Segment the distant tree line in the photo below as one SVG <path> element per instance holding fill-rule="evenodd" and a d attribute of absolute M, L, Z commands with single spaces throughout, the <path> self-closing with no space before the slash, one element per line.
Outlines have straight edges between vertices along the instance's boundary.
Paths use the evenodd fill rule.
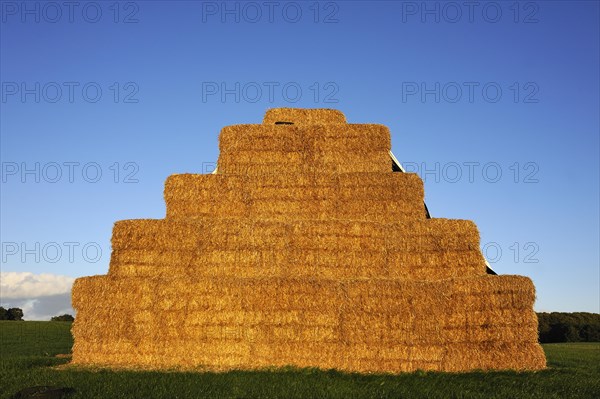
<path fill-rule="evenodd" d="M 13 308 L 5 309 L 4 307 L 0 307 L 0 320 L 22 321 L 24 314 L 21 308 Z M 69 314 L 63 314 L 63 315 L 51 317 L 51 321 L 67 321 L 71 322 L 74 321 L 74 317 Z"/>
<path fill-rule="evenodd" d="M 544 343 L 569 342 L 600 342 L 600 314 L 594 313 L 577 312 L 573 313 L 565 313 L 554 312 L 550 313 L 537 313 L 539 325 L 539 342 Z"/>
<path fill-rule="evenodd" d="M 13 308 L 5 309 L 4 307 L 0 307 L 0 320 L 8 320 L 19 321 L 23 320 L 23 313 L 22 309 L 18 308 Z"/>
<path fill-rule="evenodd" d="M 72 315 L 68 314 L 63 314 L 63 315 L 51 317 L 51 321 L 66 321 L 70 322 L 74 321 L 74 317 Z"/>

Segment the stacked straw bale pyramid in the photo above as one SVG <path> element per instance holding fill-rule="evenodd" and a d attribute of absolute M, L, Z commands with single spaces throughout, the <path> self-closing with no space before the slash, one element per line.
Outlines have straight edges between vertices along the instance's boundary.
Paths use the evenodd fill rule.
<path fill-rule="evenodd" d="M 114 225 L 109 274 L 76 279 L 72 296 L 77 315 L 74 325 L 73 364 L 105 366 L 219 370 L 264 368 L 289 365 L 360 372 L 401 372 L 417 370 L 463 371 L 477 369 L 506 369 L 533 370 L 545 368 L 545 356 L 537 340 L 537 319 L 533 309 L 535 296 L 533 282 L 526 277 L 489 275 L 479 247 L 479 234 L 475 224 L 466 220 L 428 219 L 424 208 L 424 185 L 416 174 L 391 172 L 389 129 L 378 124 L 347 124 L 343 113 L 334 110 L 274 109 L 268 111 L 262 124 L 231 125 L 221 130 L 218 174 L 174 174 L 167 179 L 164 194 L 168 211 L 165 220 L 121 220 Z"/>

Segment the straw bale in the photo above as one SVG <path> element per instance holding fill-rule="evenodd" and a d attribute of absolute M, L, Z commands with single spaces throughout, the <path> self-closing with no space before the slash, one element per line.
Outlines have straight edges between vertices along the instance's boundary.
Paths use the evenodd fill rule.
<path fill-rule="evenodd" d="M 249 326 L 272 325 L 293 325 L 297 324 L 305 326 L 312 326 L 335 327 L 338 323 L 338 319 L 337 310 L 325 311 L 318 311 L 249 311 L 243 313 L 231 311 L 225 311 L 217 313 L 213 312 L 203 311 L 188 312 L 184 320 L 185 326 L 210 325 L 236 325 Z"/>
<path fill-rule="evenodd" d="M 235 174 L 244 175 L 249 173 L 243 173 L 243 169 L 237 172 L 235 168 L 238 164 L 242 167 L 247 165 L 270 166 L 281 167 L 284 163 L 295 164 L 301 163 L 304 164 L 309 161 L 309 154 L 296 151 L 290 151 L 289 149 L 275 150 L 262 149 L 256 149 L 222 152 L 218 161 L 219 169 L 219 174 Z M 233 168 L 230 170 L 221 168 L 221 158 L 225 161 L 231 161 Z M 281 172 L 286 171 L 283 168 Z M 304 165 L 308 167 L 310 165 Z"/>
<path fill-rule="evenodd" d="M 424 197 L 423 181 L 417 174 L 411 173 L 401 173 L 386 172 L 382 173 L 344 173 L 337 175 L 337 179 L 340 189 L 338 194 L 342 200 L 351 200 L 356 198 L 373 200 L 378 199 L 386 199 L 389 201 L 418 202 L 422 204 Z"/>
<path fill-rule="evenodd" d="M 476 277 L 449 279 L 438 281 L 418 281 L 385 279 L 371 280 L 359 280 L 348 286 L 346 291 L 349 298 L 358 302 L 364 310 L 376 312 L 388 311 L 393 312 L 408 308 L 414 309 L 416 313 L 422 312 L 427 313 L 445 303 L 455 303 L 464 310 L 475 311 L 481 311 L 491 309 L 531 309 L 536 296 L 531 279 L 519 276 L 491 276 L 485 275 Z M 420 295 L 428 291 L 431 295 Z M 418 301 L 411 298 L 419 298 Z"/>
<path fill-rule="evenodd" d="M 479 233 L 477 227 L 472 221 L 464 220 L 455 220 L 436 218 L 419 221 L 414 221 L 413 223 L 399 222 L 390 224 L 390 228 L 388 236 L 388 249 L 391 251 L 397 251 L 403 253 L 418 252 L 425 248 L 429 251 L 446 251 L 450 250 L 463 251 L 479 250 Z"/>
<path fill-rule="evenodd" d="M 379 252 L 355 252 L 344 255 L 345 263 L 341 263 L 336 260 L 339 256 L 324 250 L 309 250 L 305 251 L 295 250 L 288 253 L 292 258 L 287 258 L 285 254 L 274 251 L 252 252 L 245 258 L 240 254 L 232 251 L 227 258 L 215 254 L 209 259 L 201 255 L 194 257 L 193 261 L 184 265 L 173 264 L 145 264 L 132 261 L 118 261 L 111 260 L 110 273 L 114 275 L 126 277 L 168 277 L 172 275 L 184 276 L 225 277 L 239 276 L 244 277 L 268 277 L 321 278 L 329 279 L 338 278 L 378 278 L 389 274 L 384 254 Z"/>
<path fill-rule="evenodd" d="M 206 218 L 192 221 L 182 220 L 150 219 L 128 220 L 116 222 L 113 229 L 112 244 L 113 250 L 124 249 L 141 249 L 169 250 L 175 247 L 182 251 L 196 251 L 211 248 L 225 248 L 242 249 L 248 247 L 250 243 L 250 239 L 253 235 L 253 229 L 263 227 L 262 233 L 268 236 L 271 245 L 276 243 L 272 230 L 264 229 L 264 223 L 259 221 L 249 223 L 239 219 L 211 219 Z M 277 232 L 281 235 L 280 239 L 285 240 L 285 225 L 281 225 Z"/>
<path fill-rule="evenodd" d="M 269 126 L 253 124 L 242 124 L 224 127 L 221 131 L 219 137 L 219 147 L 221 153 L 242 153 L 262 151 L 275 152 L 295 153 L 301 156 L 305 154 L 310 147 L 304 133 L 304 129 L 297 126 L 282 125 L 274 126 Z"/>
<path fill-rule="evenodd" d="M 446 350 L 446 354 L 442 363 L 442 369 L 446 371 L 465 371 L 465 365 L 469 364 L 471 369 L 492 370 L 537 370 L 544 369 L 546 365 L 546 360 L 542 347 L 536 342 L 523 343 L 491 342 L 486 342 L 479 344 L 466 344 L 449 346 Z"/>
<path fill-rule="evenodd" d="M 391 220 L 414 220 L 425 219 L 426 216 L 423 202 L 417 203 L 397 202 L 393 202 L 389 200 L 363 200 L 356 198 L 357 199 L 345 201 L 338 200 L 336 210 L 338 211 L 332 216 L 337 219 L 348 220 L 382 221 Z"/>
<path fill-rule="evenodd" d="M 247 152 L 221 154 L 217 162 L 219 174 L 232 174 L 239 175 L 256 176 L 285 173 L 294 174 L 299 174 L 312 173 L 316 171 L 314 167 L 309 164 L 307 159 L 300 154 L 286 151 L 270 152 L 267 157 L 259 161 L 263 155 L 259 152 Z"/>
<path fill-rule="evenodd" d="M 389 151 L 391 147 L 390 134 L 389 130 L 386 126 L 377 124 L 348 124 L 344 125 L 323 125 L 313 126 L 303 129 L 304 132 L 310 132 L 312 138 L 308 142 L 313 152 L 320 152 L 327 153 L 339 151 L 340 152 L 352 152 L 352 153 L 368 151 Z"/>
<path fill-rule="evenodd" d="M 361 152 L 355 151 L 350 152 L 334 151 L 327 152 L 323 151 L 316 152 L 312 154 L 311 164 L 316 171 L 320 171 L 332 173 L 370 172 L 390 172 L 389 154 L 388 150 L 381 150 L 369 151 L 365 150 Z"/>
<path fill-rule="evenodd" d="M 262 123 L 266 125 L 273 125 L 279 122 L 290 122 L 296 125 L 329 124 L 346 124 L 346 119 L 344 115 L 341 111 L 332 109 L 310 109 L 288 108 L 274 108 L 266 111 L 264 118 Z M 280 125 L 284 127 L 288 125 Z"/>
<path fill-rule="evenodd" d="M 322 173 L 314 173 L 299 175 L 285 173 L 281 174 L 262 175 L 255 178 L 248 178 L 246 188 L 248 194 L 252 200 L 291 199 L 301 196 L 304 198 L 329 198 L 337 194 L 337 175 L 326 174 Z"/>
<path fill-rule="evenodd" d="M 205 175 L 181 174 L 169 176 L 166 180 L 164 194 L 167 210 L 167 217 L 178 218 L 183 218 L 191 216 L 198 217 L 243 217 L 249 214 L 249 199 L 244 188 L 246 178 L 242 176 L 228 176 L 213 174 Z"/>
<path fill-rule="evenodd" d="M 389 267 L 389 276 L 393 278 L 406 278 L 427 280 L 479 275 L 483 275 L 487 272 L 484 258 L 479 250 L 451 250 L 439 251 L 401 252 L 391 249 L 387 245 L 387 260 Z"/>
<path fill-rule="evenodd" d="M 200 174 L 176 174 L 168 177 L 165 183 L 164 193 L 166 198 L 173 198 L 203 201 L 214 201 L 223 198 L 238 201 L 243 200 L 244 188 L 247 183 L 248 178 L 240 175 Z"/>

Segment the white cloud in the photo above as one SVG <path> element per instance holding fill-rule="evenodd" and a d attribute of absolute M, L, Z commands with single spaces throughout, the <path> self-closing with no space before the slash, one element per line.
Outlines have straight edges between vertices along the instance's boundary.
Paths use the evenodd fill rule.
<path fill-rule="evenodd" d="M 60 294 L 70 293 L 75 278 L 68 276 L 52 274 L 35 274 L 28 272 L 0 272 L 0 299 L 3 301 L 10 298 L 33 298 L 43 296 L 62 295 Z"/>
<path fill-rule="evenodd" d="M 61 315 L 66 313 L 74 315 L 74 311 L 71 306 L 71 289 L 75 278 L 63 275 L 47 274 L 35 274 L 28 272 L 0 272 L 0 305 L 6 308 L 17 307 L 23 310 L 25 320 L 48 320 L 53 316 Z"/>

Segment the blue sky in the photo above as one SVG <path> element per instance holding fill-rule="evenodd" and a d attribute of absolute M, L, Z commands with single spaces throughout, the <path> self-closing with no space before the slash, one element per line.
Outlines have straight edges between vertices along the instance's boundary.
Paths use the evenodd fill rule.
<path fill-rule="evenodd" d="M 337 1 L 333 2 L 208 2 L 192 1 L 80 2 L 70 10 L 63 2 L 1 2 L 0 30 L 1 111 L 0 116 L 2 172 L 1 195 L 2 305 L 26 306 L 32 319 L 68 309 L 68 286 L 73 277 L 107 273 L 110 256 L 110 239 L 113 222 L 122 219 L 164 217 L 163 182 L 169 174 L 207 171 L 218 158 L 218 133 L 225 125 L 260 122 L 266 109 L 273 107 L 339 108 L 351 123 L 383 123 L 391 129 L 393 152 L 407 168 L 424 176 L 427 204 L 434 217 L 473 219 L 480 228 L 482 247 L 498 273 L 527 275 L 533 279 L 538 291 L 537 311 L 600 311 L 599 234 L 599 91 L 599 3 L 590 1 L 478 2 Z M 42 309 L 44 301 L 58 304 Z"/>

